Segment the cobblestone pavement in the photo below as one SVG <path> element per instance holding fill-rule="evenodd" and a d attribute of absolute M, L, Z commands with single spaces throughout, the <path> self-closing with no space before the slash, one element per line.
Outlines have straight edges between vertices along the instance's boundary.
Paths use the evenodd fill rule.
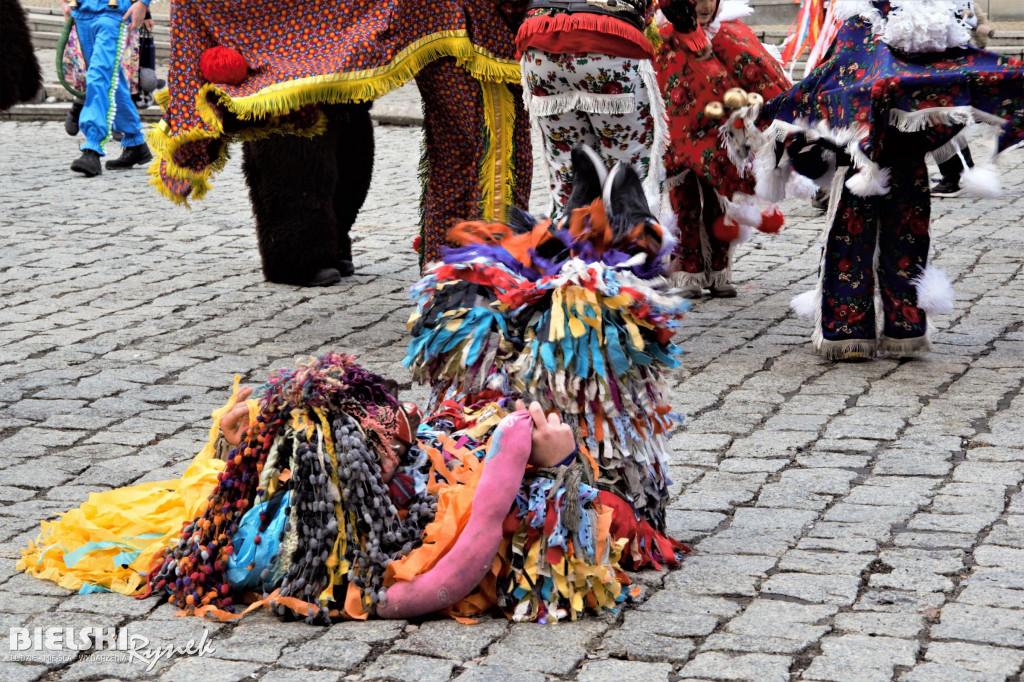
<path fill-rule="evenodd" d="M 40 653 L 0 665 L 2 680 L 135 678 L 292 681 L 396 679 L 416 681 L 749 679 L 756 680 L 1001 680 L 1020 675 L 1024 662 L 1024 280 L 1020 259 L 1024 249 L 1024 152 L 1002 161 L 1006 199 L 981 201 L 966 198 L 934 201 L 934 261 L 956 279 L 956 312 L 936 320 L 935 349 L 922 360 L 832 364 L 810 354 L 808 324 L 787 311 L 788 299 L 812 285 L 821 217 L 806 205 L 790 204 L 785 232 L 739 248 L 737 299 L 700 301 L 680 338 L 688 353 L 671 380 L 671 400 L 689 418 L 675 434 L 670 531 L 696 547 L 679 571 L 639 575 L 652 596 L 618 614 L 547 627 L 487 619 L 472 628 L 449 621 L 348 623 L 322 629 L 254 613 L 236 627 L 174 617 L 172 608 L 112 594 L 76 595 L 14 571 L 14 562 L 43 519 L 84 502 L 89 491 L 178 476 L 207 435 L 209 411 L 223 403 L 234 372 L 256 382 L 270 369 L 331 348 L 351 351 L 373 369 L 401 379 L 408 286 L 417 278 L 411 244 L 417 215 L 417 128 L 377 128 L 379 151 L 372 192 L 354 235 L 358 275 L 338 288 L 312 290 L 262 283 L 246 194 L 235 159 L 191 212 L 158 198 L 140 171 L 82 179 L 66 170 L 76 151 L 58 123 L 36 124 L 0 123 L 0 442 L 0 641 L 12 626 L 129 626 L 155 644 L 183 644 L 208 629 L 215 651 L 208 656 L 162 660 L 152 669 L 101 659 L 59 660 Z"/>

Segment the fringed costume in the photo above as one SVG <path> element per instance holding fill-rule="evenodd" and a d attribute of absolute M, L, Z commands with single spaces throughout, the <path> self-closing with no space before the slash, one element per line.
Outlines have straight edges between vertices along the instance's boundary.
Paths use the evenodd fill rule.
<path fill-rule="evenodd" d="M 43 83 L 39 65 L 35 55 L 27 22 L 25 11 L 17 0 L 0 0 L 0 24 L 3 28 L 4 39 L 0 44 L 0 111 L 6 110 L 18 102 L 33 99 Z"/>
<path fill-rule="evenodd" d="M 649 0 L 622 0 L 611 8 L 600 3 L 577 2 L 570 0 L 530 0 L 516 42 L 521 58 L 524 104 L 543 137 L 552 204 L 549 212 L 553 218 L 564 215 L 574 178 L 570 151 L 579 144 L 594 148 L 608 170 L 617 162 L 634 165 L 643 180 L 647 199 L 654 212 L 659 214 L 664 175 L 661 159 L 667 137 L 665 116 L 652 63 L 653 47 L 645 32 L 651 24 L 655 4 Z"/>
<path fill-rule="evenodd" d="M 423 262 L 434 261 L 456 216 L 502 221 L 509 206 L 526 203 L 532 171 L 527 124 L 519 93 L 520 72 L 515 58 L 516 3 L 487 0 L 429 3 L 419 0 L 349 0 L 339 3 L 292 3 L 282 19 L 280 4 L 263 0 L 236 5 L 202 0 L 175 2 L 171 20 L 172 57 L 169 68 L 169 87 L 162 100 L 166 117 L 149 136 L 157 158 L 150 170 L 154 186 L 177 202 L 201 198 L 209 189 L 211 176 L 226 163 L 228 141 L 253 141 L 273 133 L 290 133 L 311 137 L 323 132 L 327 124 L 320 105 L 373 101 L 416 76 L 424 100 L 426 147 L 424 163 L 424 221 L 419 247 Z M 201 56 L 215 48 L 227 48 L 241 57 L 237 78 L 220 77 L 210 82 L 201 66 Z"/>
<path fill-rule="evenodd" d="M 817 290 L 794 298 L 794 310 L 815 320 L 814 349 L 830 359 L 868 358 L 880 351 L 897 358 L 928 350 L 928 315 L 952 310 L 952 287 L 942 272 L 928 265 L 930 195 L 924 154 L 931 153 L 940 162 L 958 154 L 964 143 L 961 133 L 968 124 L 986 124 L 998 130 L 997 153 L 1024 141 L 1024 72 L 1021 61 L 970 47 L 968 30 L 954 14 L 952 4 L 935 0 L 916 2 L 839 2 L 842 24 L 827 59 L 789 92 L 766 105 L 763 117 L 773 119 L 768 142 L 759 153 L 759 192 L 780 199 L 790 169 L 832 187 Z M 983 197 L 998 194 L 998 178 L 986 167 L 964 171 L 963 185 Z M 875 311 L 876 279 L 882 303 L 880 320 Z"/>
<path fill-rule="evenodd" d="M 670 139 L 665 159 L 670 208 L 676 219 L 679 241 L 674 256 L 672 280 L 691 297 L 699 297 L 706 288 L 714 295 L 736 295 L 730 279 L 733 247 L 748 236 L 752 227 L 776 232 L 781 226 L 783 216 L 776 206 L 757 199 L 746 128 L 755 112 L 749 105 L 750 93 L 757 95 L 753 101 L 766 100 L 783 93 L 790 85 L 778 62 L 738 18 L 752 13 L 746 2 L 727 0 L 718 4 L 709 25 L 697 29 L 693 13 L 690 0 L 675 0 L 661 3 L 670 22 L 661 27 L 662 41 L 655 61 L 659 84 L 668 114 Z M 711 47 L 711 56 L 699 57 L 687 44 L 686 36 L 696 36 L 698 29 Z M 749 107 L 751 116 L 727 116 L 726 109 Z M 749 94 L 733 103 L 736 88 Z"/>
<path fill-rule="evenodd" d="M 323 624 L 372 616 L 406 618 L 439 611 L 464 620 L 497 605 L 513 621 L 552 622 L 608 610 L 639 594 L 619 566 L 676 565 L 687 547 L 663 535 L 667 480 L 665 431 L 672 422 L 661 397 L 660 371 L 676 363 L 671 337 L 689 304 L 669 292 L 659 263 L 669 243 L 644 202 L 639 178 L 632 171 L 615 168 L 602 194 L 597 170 L 592 168 L 596 194 L 581 187 L 578 210 L 559 226 L 517 214 L 512 225 L 476 222 L 458 225 L 451 236 L 457 244 L 413 291 L 419 304 L 407 361 L 418 379 L 437 382 L 428 417 L 392 396 L 383 378 L 359 367 L 350 356 L 328 354 L 293 370 L 277 370 L 249 406 L 249 426 L 234 449 L 217 448 L 219 410 L 209 443 L 180 481 L 156 482 L 93 495 L 87 504 L 44 526 L 42 535 L 24 554 L 18 568 L 73 589 L 165 594 L 186 613 L 234 620 L 263 605 L 282 617 Z M 575 431 L 576 449 L 557 464 L 537 459 L 531 436 L 537 417 L 513 409 L 518 395 L 565 415 Z"/>

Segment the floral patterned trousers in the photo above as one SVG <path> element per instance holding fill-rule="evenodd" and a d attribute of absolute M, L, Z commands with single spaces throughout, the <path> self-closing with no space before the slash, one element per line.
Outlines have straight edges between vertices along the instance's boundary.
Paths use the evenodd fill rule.
<path fill-rule="evenodd" d="M 659 140 L 664 134 L 656 123 L 663 107 L 650 60 L 617 57 L 596 53 L 555 54 L 527 48 L 521 61 L 526 108 L 536 122 L 543 137 L 552 198 L 551 217 L 557 217 L 568 201 L 573 181 L 570 152 L 577 144 L 586 144 L 599 153 L 609 170 L 617 161 L 633 165 L 644 182 L 645 193 L 656 216 L 660 210 L 659 201 L 662 176 Z"/>
<path fill-rule="evenodd" d="M 669 195 L 672 210 L 678 221 L 678 240 L 674 255 L 679 268 L 672 280 L 681 286 L 707 288 L 725 285 L 731 282 L 731 243 L 715 236 L 712 229 L 716 219 L 724 214 L 715 192 L 708 182 L 693 172 L 686 172 L 681 181 L 670 190 Z"/>
<path fill-rule="evenodd" d="M 871 357 L 878 348 L 897 356 L 928 348 L 926 315 L 917 305 L 917 291 L 913 280 L 923 271 L 928 258 L 930 203 L 928 176 L 923 154 L 906 156 L 889 166 L 891 175 L 889 192 L 882 196 L 855 196 L 843 185 L 828 233 L 821 266 L 821 321 L 815 337 L 815 348 L 830 358 Z M 876 342 L 875 284 L 877 279 L 882 305 L 881 340 Z M 843 181 L 856 171 L 850 168 Z"/>

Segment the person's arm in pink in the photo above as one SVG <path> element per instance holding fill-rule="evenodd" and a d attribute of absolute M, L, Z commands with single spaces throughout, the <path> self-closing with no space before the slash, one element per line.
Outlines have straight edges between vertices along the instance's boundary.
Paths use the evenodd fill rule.
<path fill-rule="evenodd" d="M 451 549 L 433 568 L 409 581 L 398 582 L 387 589 L 385 602 L 378 604 L 376 614 L 384 618 L 410 618 L 447 608 L 469 594 L 479 583 L 490 568 L 502 537 L 502 524 L 518 493 L 528 461 L 538 466 L 553 466 L 572 453 L 575 447 L 570 426 L 562 424 L 556 413 L 546 417 L 538 403 L 533 403 L 528 411 L 520 410 L 504 417 L 492 435 L 483 469 L 474 497 L 469 521 Z"/>

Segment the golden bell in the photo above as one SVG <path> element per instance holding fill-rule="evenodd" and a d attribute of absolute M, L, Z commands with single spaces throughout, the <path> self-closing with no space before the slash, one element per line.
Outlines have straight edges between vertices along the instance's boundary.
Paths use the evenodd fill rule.
<path fill-rule="evenodd" d="M 724 94 L 723 99 L 725 106 L 731 109 L 737 109 L 747 105 L 747 94 L 742 88 L 731 88 Z"/>
<path fill-rule="evenodd" d="M 706 105 L 704 112 L 705 116 L 711 119 L 716 120 L 722 119 L 725 113 L 722 103 L 718 102 L 711 102 Z"/>
<path fill-rule="evenodd" d="M 761 94 L 752 92 L 747 94 L 747 104 L 751 106 L 761 106 L 765 103 Z"/>

